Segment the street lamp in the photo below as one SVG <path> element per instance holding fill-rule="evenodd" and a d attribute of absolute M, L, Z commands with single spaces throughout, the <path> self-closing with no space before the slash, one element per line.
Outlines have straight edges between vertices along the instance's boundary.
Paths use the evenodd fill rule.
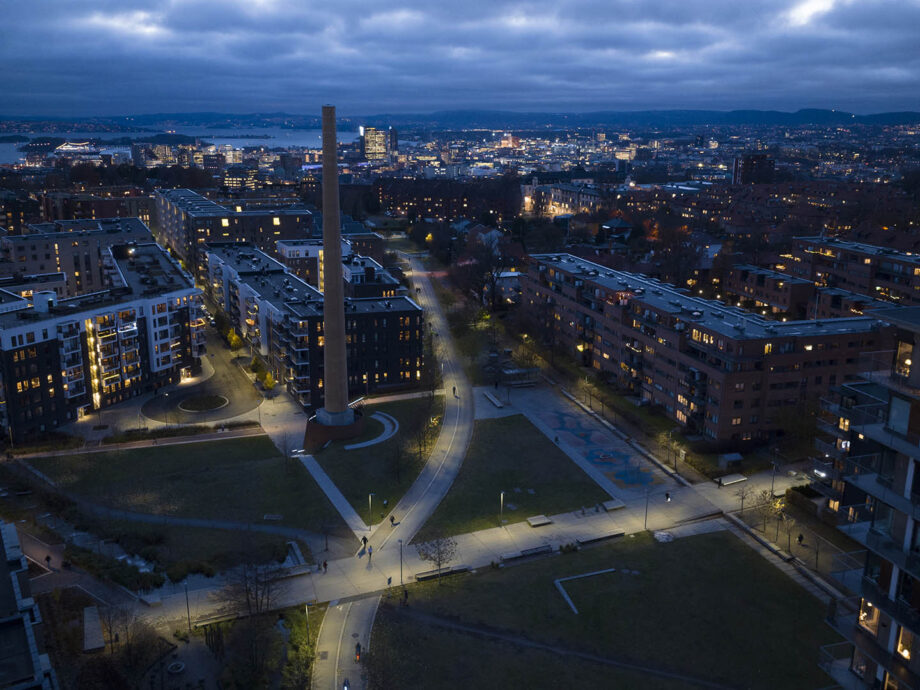
<path fill-rule="evenodd" d="M 309 639 L 310 628 L 309 619 L 309 602 L 306 602 L 305 605 L 306 624 L 308 636 Z"/>
<path fill-rule="evenodd" d="M 773 451 L 774 455 L 774 459 L 772 463 L 772 467 L 771 490 L 770 494 L 772 499 L 775 495 L 774 493 L 775 479 L 778 460 L 778 448 L 774 447 Z"/>
<path fill-rule="evenodd" d="M 403 586 L 403 539 L 398 540 L 400 551 L 400 585 Z"/>
<path fill-rule="evenodd" d="M 187 608 L 188 632 L 191 633 L 190 614 L 190 610 L 188 590 L 188 580 L 186 577 L 185 584 L 185 593 Z"/>
<path fill-rule="evenodd" d="M 503 525 L 503 507 L 504 503 L 505 491 L 501 491 L 500 494 L 500 525 Z"/>
<path fill-rule="evenodd" d="M 166 427 L 169 428 L 169 422 L 168 415 L 169 411 L 168 404 L 168 398 L 169 394 L 168 392 L 164 392 L 165 404 L 165 413 Z"/>
<path fill-rule="evenodd" d="M 646 498 L 645 505 L 645 510 L 644 529 L 648 530 L 647 529 L 648 510 L 649 506 L 649 490 L 646 486 L 645 497 Z"/>
<path fill-rule="evenodd" d="M 375 493 L 369 493 L 368 497 L 369 513 L 369 517 L 368 526 L 370 530 L 372 523 L 372 499 L 375 495 Z"/>

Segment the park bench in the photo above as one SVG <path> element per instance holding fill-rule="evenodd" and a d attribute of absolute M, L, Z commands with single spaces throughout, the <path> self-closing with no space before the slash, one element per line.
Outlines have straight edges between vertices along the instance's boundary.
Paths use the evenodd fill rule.
<path fill-rule="evenodd" d="M 552 520 L 544 515 L 538 515 L 527 518 L 527 521 L 530 526 L 534 528 L 547 525 L 552 524 Z"/>
<path fill-rule="evenodd" d="M 550 553 L 553 551 L 551 544 L 543 544 L 543 545 L 522 550 L 521 553 L 524 557 Z"/>

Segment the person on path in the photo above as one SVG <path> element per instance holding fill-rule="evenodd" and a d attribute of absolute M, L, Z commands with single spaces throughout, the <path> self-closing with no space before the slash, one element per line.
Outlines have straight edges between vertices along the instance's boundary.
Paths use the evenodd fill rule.
<path fill-rule="evenodd" d="M 367 547 L 367 545 L 368 541 L 366 536 L 363 536 L 362 539 L 362 543 L 365 548 Z"/>
<path fill-rule="evenodd" d="M 395 526 L 395 518 L 392 514 L 389 518 L 390 523 L 391 525 L 391 527 Z"/>
<path fill-rule="evenodd" d="M 367 549 L 369 560 L 369 565 L 370 563 L 372 558 L 373 548 L 372 546 L 368 546 Z"/>
<path fill-rule="evenodd" d="M 327 561 L 324 560 L 322 565 L 324 574 L 326 573 L 328 568 L 328 564 Z"/>
<path fill-rule="evenodd" d="M 797 537 L 797 543 L 800 545 L 802 545 L 804 539 L 804 535 L 801 533 L 799 533 Z"/>

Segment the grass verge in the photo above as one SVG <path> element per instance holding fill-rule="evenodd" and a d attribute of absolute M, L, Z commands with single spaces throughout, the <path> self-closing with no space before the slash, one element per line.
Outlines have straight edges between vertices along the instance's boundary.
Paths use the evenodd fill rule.
<path fill-rule="evenodd" d="M 415 542 L 423 542 L 436 536 L 460 534 L 499 525 L 500 492 L 505 491 L 504 519 L 509 523 L 518 522 L 537 514 L 555 514 L 604 501 L 610 498 L 570 458 L 548 439 L 524 415 L 513 415 L 506 418 L 476 420 L 470 446 L 458 476 L 444 499 L 416 537 Z"/>

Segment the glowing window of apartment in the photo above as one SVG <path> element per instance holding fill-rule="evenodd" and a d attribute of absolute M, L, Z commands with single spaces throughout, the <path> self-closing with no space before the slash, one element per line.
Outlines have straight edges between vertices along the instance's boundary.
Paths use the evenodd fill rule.
<path fill-rule="evenodd" d="M 765 343 L 764 346 L 764 354 L 766 355 L 771 354 L 773 350 L 773 346 L 772 343 Z"/>
<path fill-rule="evenodd" d="M 230 223 L 228 218 L 223 218 L 222 217 L 221 222 L 222 227 L 229 227 Z"/>
<path fill-rule="evenodd" d="M 906 628 L 902 627 L 899 635 L 897 649 L 898 653 L 905 659 L 910 660 L 911 656 L 911 649 L 914 639 L 914 635 Z"/>
<path fill-rule="evenodd" d="M 273 217 L 273 225 L 277 226 L 281 225 L 281 221 L 280 217 Z"/>

